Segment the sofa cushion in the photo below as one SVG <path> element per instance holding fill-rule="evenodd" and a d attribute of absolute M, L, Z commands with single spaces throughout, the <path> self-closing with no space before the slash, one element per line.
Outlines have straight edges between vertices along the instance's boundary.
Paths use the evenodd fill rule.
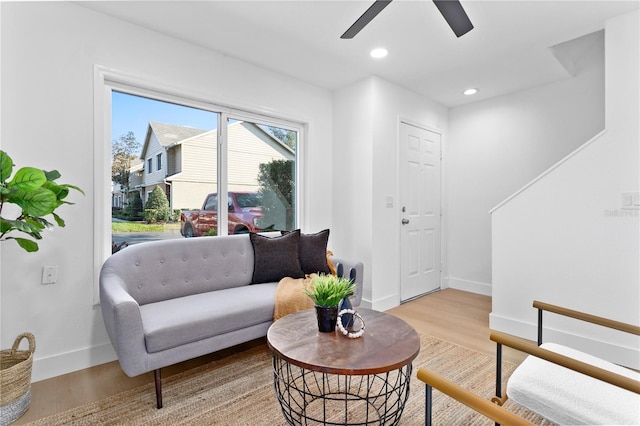
<path fill-rule="evenodd" d="M 250 233 L 250 238 L 254 252 L 254 268 L 253 272 L 252 283 L 277 282 L 284 277 L 301 278 L 305 276 L 300 266 L 299 259 L 299 247 L 300 231 L 298 230 L 282 236 L 268 237 L 254 233 Z"/>
<path fill-rule="evenodd" d="M 327 247 L 329 236 L 329 228 L 317 233 L 311 234 L 300 233 L 299 248 L 299 261 L 302 269 L 305 274 L 320 273 L 330 274 L 331 271 L 328 265 L 327 252 Z M 282 231 L 283 236 L 292 231 Z"/>
<path fill-rule="evenodd" d="M 198 294 L 147 304 L 140 307 L 147 352 L 152 353 L 168 349 L 273 320 L 275 291 L 278 283 L 266 283 L 256 285 L 239 287 Z"/>

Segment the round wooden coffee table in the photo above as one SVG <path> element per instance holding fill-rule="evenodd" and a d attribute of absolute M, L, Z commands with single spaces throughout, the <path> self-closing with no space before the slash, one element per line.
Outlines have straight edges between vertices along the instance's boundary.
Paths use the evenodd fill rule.
<path fill-rule="evenodd" d="M 362 316 L 366 324 L 364 336 L 352 340 L 338 331 L 326 333 L 318 332 L 315 310 L 305 310 L 284 317 L 272 324 L 267 334 L 268 344 L 273 353 L 274 383 L 276 393 L 286 421 L 292 425 L 324 424 L 329 425 L 394 425 L 398 423 L 408 396 L 413 359 L 419 354 L 420 340 L 416 331 L 404 321 L 391 315 L 358 307 L 357 312 Z"/>

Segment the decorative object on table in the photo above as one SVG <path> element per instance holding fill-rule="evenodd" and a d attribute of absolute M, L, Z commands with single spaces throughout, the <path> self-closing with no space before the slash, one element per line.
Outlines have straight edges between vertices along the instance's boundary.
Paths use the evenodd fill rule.
<path fill-rule="evenodd" d="M 317 317 L 318 327 L 319 332 L 331 332 L 335 331 L 336 326 L 337 322 L 338 312 L 338 306 L 317 306 L 316 304 L 315 308 Z"/>
<path fill-rule="evenodd" d="M 342 324 L 344 328 L 348 329 L 353 326 L 354 322 L 354 318 L 352 314 L 347 313 L 341 316 Z M 350 297 L 345 297 L 341 302 L 339 306 L 339 311 L 353 308 Z M 344 268 L 342 264 L 339 264 L 334 275 L 345 276 L 344 272 Z M 352 267 L 349 272 L 349 277 L 353 283 L 356 281 L 356 270 Z"/>
<path fill-rule="evenodd" d="M 342 326 L 347 329 L 353 326 L 354 322 L 354 318 L 352 313 L 346 312 L 340 316 L 340 321 Z M 338 308 L 339 313 L 343 311 L 352 310 L 353 308 L 351 301 L 349 297 L 345 297 L 340 303 Z"/>
<path fill-rule="evenodd" d="M 26 252 L 34 252 L 38 250 L 38 244 L 31 239 L 9 236 L 11 232 L 17 231 L 28 235 L 37 241 L 42 238 L 41 231 L 55 226 L 43 217 L 51 214 L 58 227 L 65 227 L 65 222 L 54 211 L 63 204 L 73 204 L 65 200 L 71 188 L 84 194 L 80 188 L 67 184 L 60 184 L 53 182 L 61 176 L 57 170 L 47 171 L 31 167 L 21 167 L 11 179 L 14 165 L 12 160 L 4 151 L 0 151 L 0 214 L 5 204 L 9 203 L 17 205 L 21 210 L 19 215 L 13 219 L 8 219 L 0 216 L 0 241 L 15 240 Z"/>
<path fill-rule="evenodd" d="M 354 294 L 355 290 L 355 283 L 350 279 L 329 274 L 312 275 L 312 285 L 311 289 L 305 289 L 305 293 L 313 300 L 316 310 L 319 332 L 330 332 L 335 331 L 339 305 L 342 300 Z"/>
<path fill-rule="evenodd" d="M 30 404 L 31 396 L 30 388 L 31 384 L 31 376 L 33 357 L 35 350 L 35 339 L 32 333 L 22 333 L 16 339 L 11 349 L 4 350 L 0 351 L 0 425 L 7 425 L 22 416 L 27 410 Z M 19 345 L 24 338 L 28 340 L 29 346 L 28 350 L 20 350 Z"/>
<path fill-rule="evenodd" d="M 338 317 L 337 324 L 338 328 L 342 334 L 348 337 L 353 339 L 361 337 L 364 333 L 365 329 L 365 323 L 363 319 L 358 312 L 352 309 L 343 309 L 338 312 Z M 360 320 L 361 326 L 357 331 L 353 331 L 352 329 L 356 319 Z M 342 324 L 345 322 L 344 317 L 348 315 L 350 319 L 350 324 L 348 327 Z"/>

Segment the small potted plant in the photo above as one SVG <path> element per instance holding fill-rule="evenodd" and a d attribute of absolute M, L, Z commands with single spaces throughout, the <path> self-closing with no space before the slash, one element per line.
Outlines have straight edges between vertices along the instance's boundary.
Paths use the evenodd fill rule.
<path fill-rule="evenodd" d="M 39 247 L 35 240 L 40 240 L 42 231 L 54 225 L 43 217 L 51 215 L 58 226 L 64 227 L 66 222 L 54 211 L 63 204 L 73 204 L 65 200 L 71 188 L 84 194 L 80 188 L 67 184 L 61 184 L 54 182 L 61 176 L 57 170 L 47 171 L 31 167 L 23 167 L 16 171 L 15 175 L 11 178 L 14 166 L 13 161 L 4 151 L 0 151 L 0 215 L 1 215 L 6 204 L 14 204 L 19 207 L 19 214 L 17 210 L 12 220 L 4 216 L 0 216 L 0 241 L 13 240 L 27 252 L 36 252 Z M 14 236 L 16 231 L 34 238 L 32 239 Z"/>
<path fill-rule="evenodd" d="M 305 289 L 305 293 L 313 300 L 316 310 L 319 332 L 330 332 L 335 331 L 337 320 L 339 303 L 344 299 L 354 294 L 356 289 L 355 285 L 351 279 L 340 277 L 330 274 L 320 274 L 312 276 L 312 284 L 309 289 Z"/>

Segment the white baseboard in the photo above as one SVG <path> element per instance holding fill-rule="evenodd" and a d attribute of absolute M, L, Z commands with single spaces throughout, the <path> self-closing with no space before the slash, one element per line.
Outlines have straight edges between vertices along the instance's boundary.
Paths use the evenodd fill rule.
<path fill-rule="evenodd" d="M 640 349 L 624 346 L 610 342 L 601 341 L 590 337 L 577 335 L 573 333 L 557 329 L 544 327 L 543 332 L 543 342 L 552 342 L 562 344 L 607 360 L 611 362 L 635 369 L 640 369 Z M 537 341 L 537 324 L 527 323 L 511 318 L 501 316 L 491 313 L 489 326 L 491 330 L 499 331 L 529 340 L 533 341 Z"/>
<path fill-rule="evenodd" d="M 400 305 L 399 295 L 395 294 L 376 300 L 371 303 L 371 309 L 378 311 L 383 312 L 389 309 L 391 309 Z"/>
<path fill-rule="evenodd" d="M 368 309 L 372 309 L 372 307 L 373 303 L 371 301 L 364 298 L 362 298 L 359 307 L 365 308 Z"/>
<path fill-rule="evenodd" d="M 483 295 L 490 296 L 492 295 L 492 285 L 489 283 L 485 283 L 467 280 L 462 279 L 453 277 L 448 277 L 446 280 L 446 287 Z"/>
<path fill-rule="evenodd" d="M 110 343 L 107 343 L 102 345 L 79 350 L 38 359 L 34 359 L 32 374 L 32 382 L 36 382 L 102 364 L 116 360 L 117 358 L 115 351 Z"/>

